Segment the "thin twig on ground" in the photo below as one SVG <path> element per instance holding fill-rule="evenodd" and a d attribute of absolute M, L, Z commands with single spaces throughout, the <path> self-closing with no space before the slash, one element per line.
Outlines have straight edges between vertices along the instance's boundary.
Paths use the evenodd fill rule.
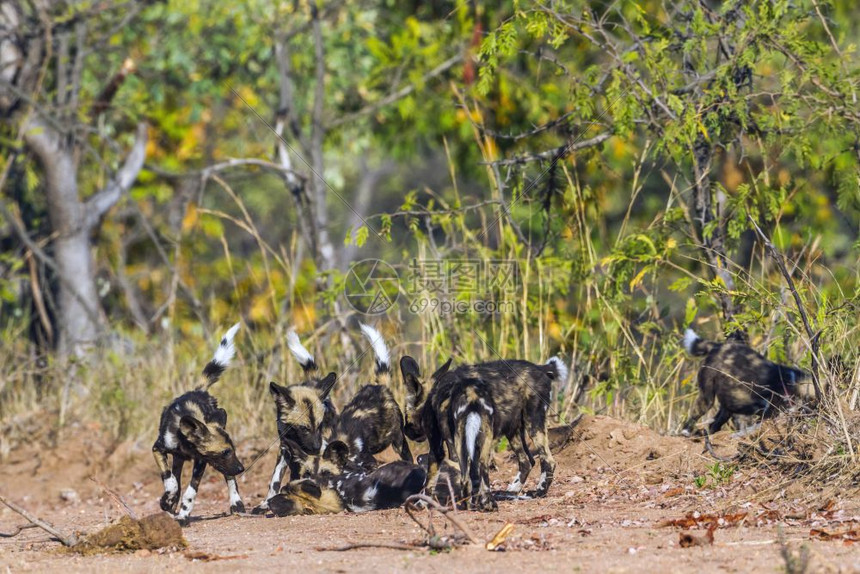
<path fill-rule="evenodd" d="M 20 507 L 0 493 L 0 501 L 12 510 L 22 516 L 35 526 L 44 530 L 60 541 L 64 546 L 69 547 L 75 546 L 78 541 L 77 537 L 72 534 L 64 534 L 52 525 L 38 518 L 31 514 L 26 510 Z"/>
<path fill-rule="evenodd" d="M 407 498 L 404 507 L 411 518 L 424 530 L 432 536 L 435 534 L 432 530 L 432 523 L 429 528 L 423 525 L 412 513 L 411 506 L 418 502 L 423 502 L 432 510 L 439 512 L 449 521 L 473 544 L 481 544 L 481 542 L 471 531 L 469 527 L 452 512 L 450 508 L 443 507 L 430 497 L 422 494 L 416 494 Z"/>
<path fill-rule="evenodd" d="M 366 543 L 350 543 L 346 545 L 338 547 L 316 547 L 315 550 L 320 551 L 340 552 L 358 549 L 375 548 L 380 548 L 402 550 L 420 550 L 424 548 L 423 546 L 409 544 L 378 542 L 368 542 Z"/>
<path fill-rule="evenodd" d="M 29 523 L 27 524 L 17 526 L 15 531 L 11 533 L 6 533 L 0 532 L 0 538 L 11 538 L 16 536 L 26 529 L 35 528 L 39 526 L 33 523 Z"/>
<path fill-rule="evenodd" d="M 108 496 L 111 500 L 120 510 L 125 512 L 130 517 L 135 520 L 139 520 L 136 514 L 128 505 L 122 497 L 122 496 L 117 493 L 100 480 L 94 476 L 90 476 L 89 479 L 101 488 Z"/>

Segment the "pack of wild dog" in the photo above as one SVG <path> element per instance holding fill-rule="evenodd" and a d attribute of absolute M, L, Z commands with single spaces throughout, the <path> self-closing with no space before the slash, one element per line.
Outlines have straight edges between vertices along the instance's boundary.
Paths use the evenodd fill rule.
<path fill-rule="evenodd" d="M 293 515 L 367 511 L 401 506 L 412 494 L 425 493 L 443 503 L 481 511 L 495 511 L 498 499 L 545 497 L 552 484 L 557 464 L 550 449 L 548 426 L 554 388 L 568 379 L 568 366 L 556 356 L 541 364 L 515 359 L 454 366 L 452 358 L 434 370 L 423 369 L 413 357 L 404 354 L 398 361 L 405 393 L 404 404 L 399 404 L 392 390 L 391 354 L 380 331 L 361 323 L 360 329 L 374 355 L 374 370 L 339 411 L 330 396 L 339 379 L 337 372 L 325 373 L 294 331 L 287 334 L 287 347 L 302 369 L 302 380 L 268 384 L 277 430 L 277 455 L 266 498 L 253 508 L 253 514 Z M 184 523 L 189 519 L 204 470 L 211 465 L 226 478 L 231 513 L 246 512 L 235 479 L 245 471 L 227 429 L 227 414 L 208 391 L 229 366 L 236 353 L 234 343 L 240 324 L 227 330 L 203 372 L 205 383 L 173 400 L 163 411 L 153 452 L 165 487 L 160 506 Z M 705 358 L 698 372 L 699 396 L 681 432 L 689 437 L 698 421 L 719 401 L 719 409 L 706 431 L 714 434 L 730 419 L 740 421 L 769 416 L 793 400 L 812 397 L 811 377 L 802 370 L 773 363 L 741 341 L 710 342 L 687 330 L 682 342 L 689 354 Z M 504 490 L 493 491 L 490 476 L 496 443 L 504 437 L 517 464 L 517 471 Z M 190 482 L 180 500 L 182 468 L 187 460 L 193 464 Z M 401 459 L 381 465 L 376 457 L 390 447 Z M 541 469 L 531 489 L 523 491 L 538 457 Z M 426 443 L 426 453 L 414 460 L 409 443 Z"/>

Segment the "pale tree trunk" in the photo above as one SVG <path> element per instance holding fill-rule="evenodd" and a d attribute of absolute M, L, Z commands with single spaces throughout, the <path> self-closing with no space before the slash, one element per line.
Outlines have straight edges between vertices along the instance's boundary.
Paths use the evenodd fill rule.
<path fill-rule="evenodd" d="M 327 184 L 324 178 L 323 144 L 325 136 L 325 127 L 323 123 L 323 116 L 325 89 L 325 64 L 322 31 L 318 6 L 315 1 L 310 3 L 315 53 L 315 74 L 316 82 L 312 115 L 311 148 L 312 162 L 314 174 L 311 179 L 311 187 L 313 191 L 313 200 L 316 216 L 316 222 L 319 257 L 318 265 L 324 270 L 334 269 L 336 265 L 336 254 L 328 233 Z"/>
<path fill-rule="evenodd" d="M 58 276 L 58 351 L 60 355 L 82 355 L 98 340 L 105 323 L 95 280 L 95 265 L 92 257 L 90 237 L 108 211 L 130 188 L 143 166 L 147 132 L 145 124 L 138 125 L 135 142 L 114 179 L 101 190 L 85 201 L 80 200 L 77 182 L 77 165 L 74 158 L 74 149 L 57 130 L 39 117 L 30 119 L 24 129 L 24 141 L 37 158 L 45 174 L 44 184 L 51 227 L 55 237 L 53 244 L 55 270 Z"/>

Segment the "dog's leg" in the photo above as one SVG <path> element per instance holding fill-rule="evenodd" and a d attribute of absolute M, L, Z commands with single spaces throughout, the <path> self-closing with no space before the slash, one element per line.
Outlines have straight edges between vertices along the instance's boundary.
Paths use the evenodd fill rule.
<path fill-rule="evenodd" d="M 429 449 L 428 456 L 427 489 L 429 493 L 433 492 L 436 486 L 440 472 L 440 465 L 445 457 L 445 441 L 441 434 L 441 430 L 434 416 L 428 425 L 427 440 Z M 450 447 L 453 441 L 447 441 Z"/>
<path fill-rule="evenodd" d="M 153 449 L 153 454 L 160 472 L 160 475 L 163 482 L 164 491 L 160 501 L 160 506 L 162 510 L 173 513 L 179 500 L 179 493 L 182 467 L 184 463 L 184 459 L 175 455 L 173 456 L 172 465 L 172 471 L 168 467 L 168 456 L 166 452 L 159 450 Z"/>
<path fill-rule="evenodd" d="M 548 438 L 546 414 L 548 407 L 548 403 L 541 406 L 539 405 L 526 414 L 527 429 L 536 449 L 536 454 L 540 457 L 541 473 L 540 478 L 535 491 L 535 496 L 542 497 L 546 495 L 553 480 L 556 463 L 550 451 Z"/>
<path fill-rule="evenodd" d="M 489 466 L 493 456 L 493 452 L 494 442 L 492 436 L 492 430 L 487 419 L 483 427 L 482 432 L 477 472 L 478 486 L 478 508 L 483 511 L 493 511 L 498 509 L 498 505 L 491 491 L 489 477 Z"/>
<path fill-rule="evenodd" d="M 230 510 L 231 514 L 240 513 L 245 513 L 245 506 L 241 499 L 238 489 L 236 477 L 225 477 L 228 489 L 230 504 Z"/>
<path fill-rule="evenodd" d="M 517 474 L 507 487 L 507 491 L 513 493 L 520 493 L 532 467 L 525 445 L 522 440 L 520 431 L 516 431 L 507 437 L 510 450 L 516 455 L 518 466 L 518 470 Z"/>
<path fill-rule="evenodd" d="M 180 512 L 175 516 L 180 522 L 186 522 L 193 508 L 199 485 L 207 465 L 205 461 L 197 459 L 194 463 L 191 480 L 183 496 L 180 508 Z"/>
<path fill-rule="evenodd" d="M 398 438 L 394 442 L 393 446 L 399 453 L 402 460 L 413 464 L 413 456 L 409 447 L 408 442 L 404 434 L 400 432 Z"/>
<path fill-rule="evenodd" d="M 691 436 L 696 422 L 707 412 L 712 408 L 715 400 L 715 391 L 711 380 L 704 369 L 700 371 L 698 379 L 699 394 L 692 408 L 690 415 L 683 428 L 682 433 L 685 436 Z"/>
<path fill-rule="evenodd" d="M 453 463 L 459 463 L 457 452 L 453 439 L 446 439 L 445 443 L 447 447 L 448 457 Z"/>
<path fill-rule="evenodd" d="M 279 493 L 283 475 L 288 465 L 286 451 L 281 448 L 280 453 L 269 484 L 269 489 L 265 500 L 253 510 L 253 514 L 262 514 L 269 510 L 269 500 Z"/>
<path fill-rule="evenodd" d="M 709 426 L 709 434 L 714 434 L 719 431 L 722 427 L 731 417 L 732 413 L 727 410 L 724 406 L 720 405 L 717 413 L 713 421 Z"/>

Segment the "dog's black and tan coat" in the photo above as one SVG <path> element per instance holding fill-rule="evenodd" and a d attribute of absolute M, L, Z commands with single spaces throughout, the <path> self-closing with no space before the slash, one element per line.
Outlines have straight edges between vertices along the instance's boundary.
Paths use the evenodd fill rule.
<path fill-rule="evenodd" d="M 332 441 L 321 455 L 308 455 L 295 444 L 289 443 L 287 447 L 299 464 L 298 477 L 284 485 L 280 492 L 269 500 L 269 507 L 273 514 L 280 516 L 304 514 L 329 514 L 343 511 L 362 512 L 399 507 L 409 496 L 421 492 L 426 482 L 426 473 L 423 468 L 405 461 L 398 461 L 386 464 L 373 470 L 367 470 L 350 461 L 350 448 L 342 441 Z"/>
<path fill-rule="evenodd" d="M 566 379 L 567 367 L 556 356 L 543 365 L 520 360 L 506 360 L 462 366 L 450 371 L 450 360 L 432 375 L 429 381 L 423 381 L 416 360 L 405 356 L 401 361 L 401 369 L 408 394 L 406 433 L 413 440 L 427 439 L 429 446 L 428 474 L 432 486 L 445 452 L 444 445 L 447 441 L 449 453 L 460 459 L 462 488 L 478 498 L 472 500 L 479 507 L 493 507 L 485 493 L 487 488 L 486 465 L 495 439 L 505 435 L 518 461 L 518 473 L 507 489 L 511 492 L 520 492 L 534 463 L 526 444 L 526 434 L 530 438 L 541 461 L 541 475 L 534 492 L 535 496 L 545 496 L 552 482 L 556 464 L 549 448 L 547 429 L 547 412 L 551 403 L 552 381 Z"/>
<path fill-rule="evenodd" d="M 152 449 L 165 489 L 160 501 L 161 509 L 173 513 L 181 521 L 187 520 L 192 510 L 199 485 L 208 464 L 224 475 L 228 487 L 231 512 L 244 512 L 244 506 L 238 491 L 235 476 L 244 472 L 244 467 L 236 456 L 234 444 L 226 430 L 227 412 L 218 406 L 216 400 L 207 390 L 217 382 L 235 355 L 233 340 L 240 326 L 238 323 L 229 329 L 220 342 L 212 360 L 204 367 L 203 374 L 207 379 L 207 384 L 177 398 L 164 409 L 161 416 L 158 437 Z M 184 463 L 190 460 L 193 464 L 192 477 L 182 499 L 178 514 L 176 510 L 179 499 L 181 474 Z M 168 467 L 168 456 L 172 457 L 172 465 Z"/>
<path fill-rule="evenodd" d="M 322 378 L 315 377 L 317 366 L 312 355 L 302 344 L 294 331 L 289 331 L 287 338 L 288 347 L 300 364 L 306 377 L 305 381 L 299 384 L 284 386 L 270 382 L 270 392 L 276 407 L 277 429 L 280 441 L 280 453 L 270 483 L 267 499 L 253 511 L 264 512 L 268 509 L 268 500 L 278 494 L 284 472 L 289 467 L 292 479 L 298 475 L 298 464 L 291 456 L 287 444 L 292 443 L 308 455 L 318 454 L 322 452 L 334 431 L 337 420 L 337 411 L 328 396 L 337 380 L 336 374 L 332 372 Z"/>
<path fill-rule="evenodd" d="M 693 356 L 705 357 L 698 373 L 699 394 L 681 433 L 687 435 L 691 434 L 696 423 L 714 404 L 715 399 L 719 401 L 719 409 L 708 429 L 708 433 L 716 433 L 732 416 L 769 416 L 791 396 L 806 400 L 814 397 L 811 376 L 799 369 L 775 363 L 767 359 L 743 342 L 731 340 L 719 343 L 702 339 L 689 328 L 684 336 L 684 348 Z"/>
<path fill-rule="evenodd" d="M 351 461 L 362 465 L 369 470 L 376 466 L 374 456 L 391 445 L 400 455 L 402 460 L 411 463 L 413 459 L 404 432 L 404 415 L 388 386 L 391 380 L 390 369 L 390 355 L 382 335 L 376 329 L 361 323 L 361 331 L 371 344 L 375 357 L 375 383 L 362 386 L 340 413 L 332 440 L 339 440 L 348 445 Z"/>

